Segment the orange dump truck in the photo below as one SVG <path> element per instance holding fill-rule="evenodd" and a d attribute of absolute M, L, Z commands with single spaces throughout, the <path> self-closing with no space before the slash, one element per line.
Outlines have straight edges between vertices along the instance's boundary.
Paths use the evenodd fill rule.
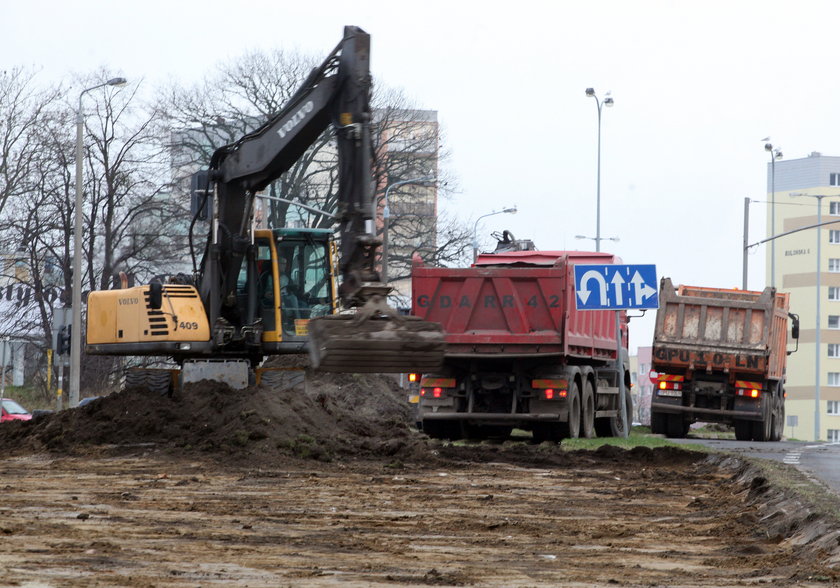
<path fill-rule="evenodd" d="M 662 278 L 653 344 L 652 368 L 658 375 L 651 407 L 651 427 L 653 432 L 672 437 L 684 437 L 693 422 L 717 422 L 733 425 L 737 440 L 775 441 L 781 438 L 785 419 L 784 392 L 788 337 L 788 318 L 792 319 L 792 337 L 798 340 L 798 317 L 788 311 L 788 295 L 767 287 L 763 292 L 679 285 L 676 289 L 669 278 Z"/>

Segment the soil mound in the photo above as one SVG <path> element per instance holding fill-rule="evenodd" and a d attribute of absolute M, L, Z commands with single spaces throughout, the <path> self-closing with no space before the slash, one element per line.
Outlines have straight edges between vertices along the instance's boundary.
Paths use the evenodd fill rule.
<path fill-rule="evenodd" d="M 409 429 L 413 418 L 404 393 L 393 376 L 371 374 L 321 374 L 310 370 L 286 369 L 265 375 L 261 385 L 242 390 L 233 390 L 222 384 L 206 381 L 185 386 L 171 397 L 153 396 L 144 390 L 130 389 L 104 397 L 85 406 L 38 418 L 30 422 L 5 424 L 0 431 L 0 441 L 4 446 L 26 451 L 41 450 L 71 455 L 88 453 L 97 447 L 118 446 L 125 448 L 151 446 L 185 452 L 203 452 L 244 465 L 249 460 L 267 463 L 287 456 L 323 460 L 347 456 L 411 458 L 414 452 L 426 452 L 424 438 Z"/>
<path fill-rule="evenodd" d="M 701 458 L 698 453 L 669 448 L 627 450 L 607 445 L 593 451 L 566 451 L 556 445 L 508 442 L 455 444 L 431 440 L 412 428 L 416 417 L 395 377 L 389 375 L 320 373 L 309 369 L 304 357 L 276 357 L 267 362 L 259 385 L 235 391 L 223 384 L 207 381 L 187 385 L 171 397 L 152 395 L 145 390 L 129 389 L 98 399 L 82 407 L 40 417 L 28 422 L 5 423 L 0 429 L 0 444 L 18 453 L 44 451 L 65 455 L 84 455 L 112 451 L 161 451 L 176 454 L 201 454 L 203 459 L 212 459 L 233 466 L 263 466 L 285 462 L 292 458 L 324 461 L 374 458 L 397 464 L 409 462 L 433 467 L 442 461 L 456 467 L 478 462 L 503 462 L 541 467 L 568 467 L 635 462 L 650 465 L 676 465 L 692 463 Z"/>

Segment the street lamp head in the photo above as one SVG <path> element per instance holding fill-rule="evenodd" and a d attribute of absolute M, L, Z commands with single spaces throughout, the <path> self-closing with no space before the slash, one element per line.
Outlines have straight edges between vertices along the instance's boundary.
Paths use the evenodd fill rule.
<path fill-rule="evenodd" d="M 505 213 L 515 214 L 517 211 L 517 209 L 514 205 L 514 207 L 503 209 L 502 212 Z"/>
<path fill-rule="evenodd" d="M 588 88 L 585 90 L 586 96 L 591 97 L 595 96 L 595 92 L 594 88 Z"/>
<path fill-rule="evenodd" d="M 608 107 L 612 107 L 614 105 L 614 101 L 612 97 L 606 97 L 604 100 L 604 105 Z"/>
<path fill-rule="evenodd" d="M 766 151 L 771 152 L 772 152 L 773 146 L 771 143 L 766 143 L 764 147 Z"/>
<path fill-rule="evenodd" d="M 119 87 L 123 86 L 127 84 L 127 82 L 126 78 L 122 77 L 117 77 L 110 79 L 105 83 L 110 86 L 115 86 Z"/>
<path fill-rule="evenodd" d="M 782 159 L 783 155 L 781 151 L 778 149 L 777 148 L 774 152 L 774 155 L 775 159 Z"/>

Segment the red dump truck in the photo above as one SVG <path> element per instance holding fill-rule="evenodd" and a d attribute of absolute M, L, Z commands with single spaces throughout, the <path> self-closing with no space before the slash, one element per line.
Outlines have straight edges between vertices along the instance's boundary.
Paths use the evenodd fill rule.
<path fill-rule="evenodd" d="M 776 441 L 781 439 L 785 419 L 784 389 L 788 339 L 788 318 L 792 319 L 792 337 L 798 341 L 799 330 L 798 317 L 788 311 L 788 295 L 767 287 L 763 292 L 686 286 L 674 287 L 670 278 L 662 278 L 653 344 L 652 370 L 658 374 L 651 406 L 651 427 L 653 432 L 672 437 L 684 437 L 693 422 L 719 422 L 733 426 L 737 440 Z"/>
<path fill-rule="evenodd" d="M 622 352 L 618 362 L 615 311 L 577 311 L 575 301 L 574 265 L 621 263 L 612 254 L 571 251 L 514 250 L 480 255 L 470 268 L 446 268 L 426 266 L 416 257 L 412 273 L 412 313 L 428 321 L 441 322 L 447 346 L 443 367 L 438 373 L 421 375 L 418 415 L 424 432 L 435 438 L 471 438 L 506 437 L 514 427 L 531 431 L 536 441 L 556 441 L 566 437 L 624 436 L 619 406 L 620 377 L 629 391 L 626 316 L 621 314 Z M 629 392 L 625 394 L 626 415 L 632 415 L 632 403 Z"/>

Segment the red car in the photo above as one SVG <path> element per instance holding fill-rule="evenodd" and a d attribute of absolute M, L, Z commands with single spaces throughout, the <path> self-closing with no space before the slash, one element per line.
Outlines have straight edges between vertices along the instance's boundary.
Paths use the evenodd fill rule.
<path fill-rule="evenodd" d="M 2 411 L 0 414 L 0 422 L 4 422 L 16 420 L 29 420 L 33 417 L 29 412 L 12 399 L 4 398 L 2 401 Z"/>

